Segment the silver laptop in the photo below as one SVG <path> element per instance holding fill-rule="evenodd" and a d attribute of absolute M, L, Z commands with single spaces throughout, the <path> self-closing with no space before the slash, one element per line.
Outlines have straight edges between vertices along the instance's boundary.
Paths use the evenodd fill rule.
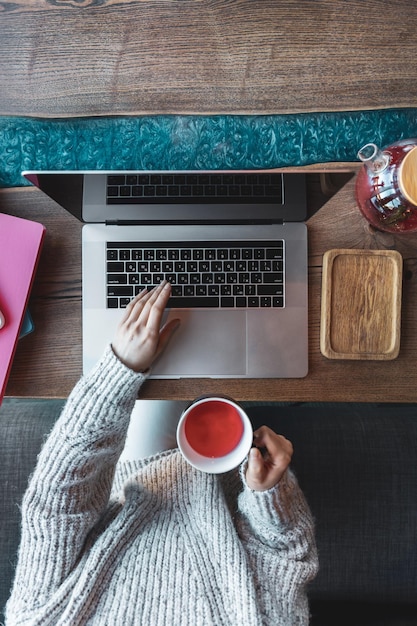
<path fill-rule="evenodd" d="M 166 314 L 167 319 L 179 316 L 181 323 L 168 348 L 152 369 L 152 378 L 204 377 L 225 378 L 302 378 L 308 370 L 307 245 L 305 176 L 264 170 L 246 171 L 82 171 L 34 171 L 22 173 L 26 178 L 84 223 L 82 234 L 83 369 L 86 374 L 99 358 L 112 338 L 123 308 L 143 286 L 151 287 L 165 278 L 172 283 L 172 295 Z"/>

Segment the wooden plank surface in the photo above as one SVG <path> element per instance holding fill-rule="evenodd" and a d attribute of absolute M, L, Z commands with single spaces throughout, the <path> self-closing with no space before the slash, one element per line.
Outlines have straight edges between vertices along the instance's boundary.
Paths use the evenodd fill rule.
<path fill-rule="evenodd" d="M 51 117 L 136 114 L 179 113 L 185 114 L 248 113 L 257 114 L 368 109 L 415 106 L 417 101 L 417 3 L 407 0 L 288 0 L 281 2 L 274 0 L 160 0 L 66 0 L 16 0 L 0 4 L 0 115 L 22 115 Z"/>
<path fill-rule="evenodd" d="M 417 402 L 415 374 L 417 366 L 417 234 L 395 236 L 373 230 L 359 213 L 354 196 L 354 178 L 346 186 L 329 200 L 309 221 L 309 374 L 305 379 L 225 380 L 171 380 L 148 381 L 143 388 L 142 398 L 179 399 L 192 399 L 200 395 L 217 393 L 232 396 L 237 400 L 326 401 L 362 401 Z M 66 397 L 81 374 L 81 224 L 36 189 L 21 188 L 0 191 L 0 211 L 39 221 L 47 226 L 45 243 L 30 302 L 30 308 L 36 328 L 35 332 L 20 341 L 6 392 L 8 396 Z M 326 359 L 320 352 L 320 328 L 321 286 L 323 253 L 332 248 L 398 249 L 404 259 L 404 274 L 401 343 L 400 354 L 396 360 L 373 362 L 371 368 L 366 361 L 343 361 Z"/>

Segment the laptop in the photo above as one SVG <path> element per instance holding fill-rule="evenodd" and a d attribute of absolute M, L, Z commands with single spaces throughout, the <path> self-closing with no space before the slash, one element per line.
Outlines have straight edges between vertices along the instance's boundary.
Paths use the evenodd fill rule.
<path fill-rule="evenodd" d="M 307 243 L 305 175 L 297 173 L 279 173 L 267 170 L 205 171 L 28 171 L 22 174 L 32 183 L 84 223 L 82 231 L 82 278 L 83 370 L 86 374 L 97 361 L 112 338 L 125 306 L 144 286 L 149 288 L 166 278 L 172 283 L 172 296 L 166 312 L 166 318 L 180 317 L 181 322 L 168 347 L 152 369 L 152 378 L 303 378 L 308 372 Z"/>

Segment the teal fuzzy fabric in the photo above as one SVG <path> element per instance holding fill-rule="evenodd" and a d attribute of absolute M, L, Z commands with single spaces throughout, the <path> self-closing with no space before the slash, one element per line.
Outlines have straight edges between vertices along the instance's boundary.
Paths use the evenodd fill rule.
<path fill-rule="evenodd" d="M 26 185 L 26 181 L 21 177 L 21 171 L 33 169 L 43 170 L 162 169 L 238 169 L 283 167 L 329 162 L 356 161 L 357 150 L 368 141 L 383 146 L 400 139 L 417 136 L 417 108 L 351 112 L 255 116 L 241 115 L 199 116 L 166 115 L 162 116 L 49 119 L 10 117 L 0 117 L 0 186 L 5 187 Z"/>

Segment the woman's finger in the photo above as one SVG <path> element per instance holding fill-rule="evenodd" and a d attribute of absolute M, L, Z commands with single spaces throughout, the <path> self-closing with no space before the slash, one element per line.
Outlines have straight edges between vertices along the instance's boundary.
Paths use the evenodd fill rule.
<path fill-rule="evenodd" d="M 162 317 L 166 308 L 171 292 L 171 284 L 165 281 L 158 288 L 153 297 L 149 300 L 147 304 L 150 308 L 148 312 L 147 327 L 159 330 Z"/>
<path fill-rule="evenodd" d="M 168 281 L 164 281 L 149 291 L 145 288 L 132 302 L 133 305 L 130 314 L 132 323 L 147 324 L 149 314 L 152 309 L 154 303 L 155 303 L 164 287 Z"/>
<path fill-rule="evenodd" d="M 123 314 L 120 320 L 120 324 L 124 323 L 128 320 L 137 304 L 140 303 L 149 292 L 148 292 L 147 288 L 145 288 L 131 300 L 124 310 Z"/>
<path fill-rule="evenodd" d="M 254 443 L 259 448 L 265 448 L 270 462 L 282 464 L 283 459 L 291 459 L 293 452 L 293 444 L 283 436 L 277 434 L 266 426 L 262 426 L 261 428 L 254 432 Z"/>

